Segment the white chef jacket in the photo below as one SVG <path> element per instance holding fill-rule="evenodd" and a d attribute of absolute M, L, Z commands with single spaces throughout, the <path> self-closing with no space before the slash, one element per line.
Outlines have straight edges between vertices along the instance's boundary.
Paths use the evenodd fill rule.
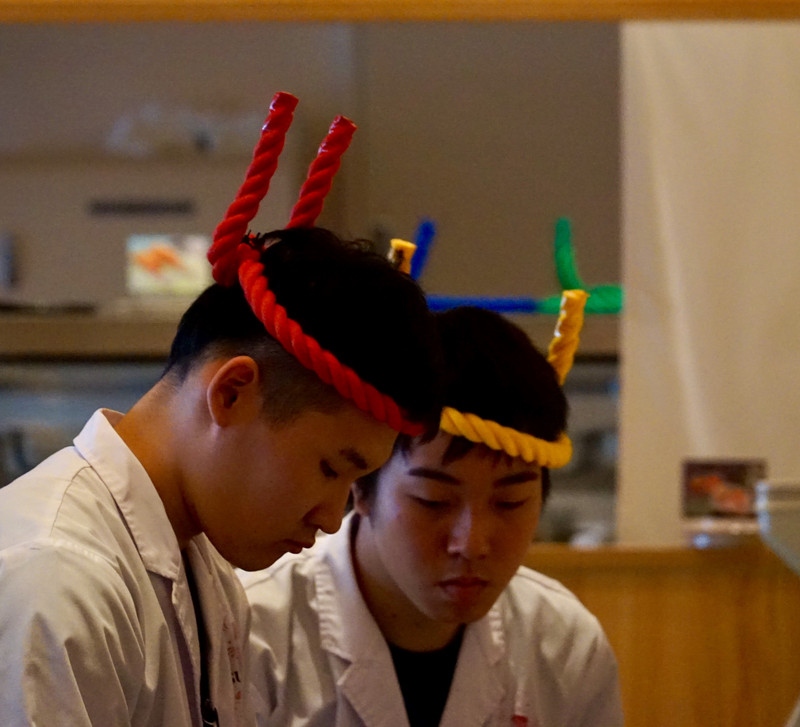
<path fill-rule="evenodd" d="M 5 727 L 32 725 L 40 727 L 193 727 L 200 724 L 200 649 L 194 608 L 178 542 L 157 492 L 144 469 L 111 426 L 122 415 L 102 409 L 94 414 L 73 443 L 0 491 L 0 722 Z M 209 644 L 208 666 L 211 696 L 222 727 L 253 723 L 244 683 L 246 630 L 250 619 L 245 596 L 231 568 L 202 534 L 190 541 L 186 551 L 195 578 Z"/>
<path fill-rule="evenodd" d="M 288 556 L 264 571 L 238 574 L 244 583 L 252 610 L 250 663 L 254 703 L 259 725 L 291 727 L 408 727 L 407 716 L 388 646 L 361 596 L 354 573 L 349 543 L 355 515 L 348 515 L 339 533 L 320 539 L 312 549 L 296 556 Z M 486 616 L 466 628 L 441 727 L 618 727 L 623 724 L 616 660 L 599 623 L 568 590 L 555 581 L 522 566 Z"/>

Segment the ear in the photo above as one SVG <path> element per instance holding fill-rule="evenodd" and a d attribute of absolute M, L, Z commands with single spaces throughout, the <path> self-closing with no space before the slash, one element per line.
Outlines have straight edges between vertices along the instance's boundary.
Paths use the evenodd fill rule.
<path fill-rule="evenodd" d="M 219 426 L 223 427 L 242 421 L 247 421 L 261 413 L 262 395 L 259 368 L 254 359 L 248 356 L 237 356 L 223 362 L 215 372 L 206 389 L 206 401 L 211 418 Z"/>
<path fill-rule="evenodd" d="M 363 489 L 355 483 L 351 485 L 351 492 L 353 500 L 353 510 L 362 517 L 367 517 L 370 513 L 370 498 L 364 495 Z"/>

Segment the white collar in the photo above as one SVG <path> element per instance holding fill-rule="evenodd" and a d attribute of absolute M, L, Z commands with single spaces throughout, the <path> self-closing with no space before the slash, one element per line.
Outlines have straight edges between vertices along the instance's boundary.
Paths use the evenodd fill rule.
<path fill-rule="evenodd" d="M 114 426 L 122 417 L 121 413 L 106 409 L 96 411 L 75 439 L 74 444 L 80 454 L 98 474 L 111 493 L 130 532 L 145 566 L 150 571 L 176 581 L 181 569 L 181 554 L 176 535 L 168 518 L 162 501 L 150 478 L 144 468 L 115 430 Z"/>

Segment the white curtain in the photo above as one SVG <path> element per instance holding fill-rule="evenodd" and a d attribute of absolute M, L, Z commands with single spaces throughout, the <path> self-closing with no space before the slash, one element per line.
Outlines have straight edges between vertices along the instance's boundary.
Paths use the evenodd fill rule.
<path fill-rule="evenodd" d="M 769 476 L 800 476 L 800 22 L 627 23 L 622 29 L 623 219 L 623 279 L 627 296 L 621 336 L 620 479 L 617 518 L 619 541 L 642 544 L 681 543 L 680 467 L 684 457 L 765 457 Z"/>

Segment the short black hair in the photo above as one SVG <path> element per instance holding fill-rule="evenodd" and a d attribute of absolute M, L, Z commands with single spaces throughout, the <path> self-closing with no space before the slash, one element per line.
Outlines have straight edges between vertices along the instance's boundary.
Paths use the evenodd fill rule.
<path fill-rule="evenodd" d="M 555 442 L 567 427 L 568 405 L 554 369 L 521 328 L 498 313 L 470 306 L 462 306 L 435 314 L 443 352 L 445 369 L 444 404 L 463 413 L 469 413 L 545 440 Z M 461 458 L 476 445 L 463 437 L 454 437 L 444 456 L 445 462 Z M 377 481 L 377 472 L 358 480 L 357 486 L 362 497 L 368 498 Z M 395 444 L 395 452 L 406 452 L 421 440 L 401 435 Z M 550 481 L 548 468 L 543 468 L 543 499 L 549 492 Z M 498 457 L 508 456 L 498 452 Z"/>
<path fill-rule="evenodd" d="M 359 377 L 393 399 L 409 419 L 435 430 L 440 416 L 442 358 L 436 324 L 419 286 L 408 276 L 396 270 L 386 258 L 374 251 L 368 241 L 344 241 L 329 230 L 316 227 L 278 230 L 256 237 L 252 242 L 260 254 L 268 286 L 291 319 Z M 308 407 L 331 411 L 345 401 L 336 391 L 303 366 L 272 337 L 249 307 L 239 283 L 229 288 L 214 284 L 204 291 L 182 316 L 166 365 L 165 376 L 183 380 L 192 367 L 214 355 L 250 355 L 259 363 L 266 388 L 267 414 L 273 420 L 287 420 Z"/>
<path fill-rule="evenodd" d="M 468 412 L 545 440 L 556 441 L 567 425 L 567 402 L 554 369 L 521 328 L 498 313 L 470 306 L 465 306 L 438 313 L 436 318 L 445 360 L 445 404 L 464 413 Z"/>

